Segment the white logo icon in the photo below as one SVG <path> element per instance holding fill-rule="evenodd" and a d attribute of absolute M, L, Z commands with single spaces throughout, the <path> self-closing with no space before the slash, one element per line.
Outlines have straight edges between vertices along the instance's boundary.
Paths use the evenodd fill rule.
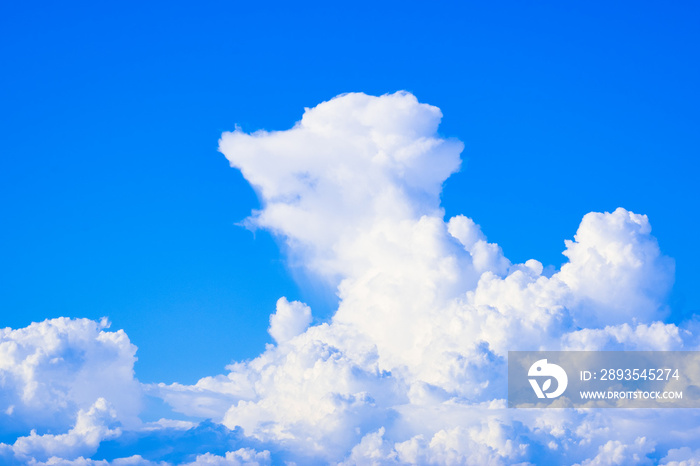
<path fill-rule="evenodd" d="M 548 377 L 540 388 L 536 379 L 529 378 L 529 381 L 538 398 L 555 398 L 563 394 L 568 384 L 568 377 L 563 368 L 555 364 L 547 363 L 547 359 L 542 359 L 535 362 L 530 368 L 528 372 L 528 377 Z M 552 392 L 546 392 L 550 389 L 552 378 L 556 379 L 557 383 L 556 389 Z"/>

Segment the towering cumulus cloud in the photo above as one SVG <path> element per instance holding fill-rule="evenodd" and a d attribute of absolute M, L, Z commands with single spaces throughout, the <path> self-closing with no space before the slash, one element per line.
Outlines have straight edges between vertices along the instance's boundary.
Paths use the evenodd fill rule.
<path fill-rule="evenodd" d="M 83 431 L 94 433 L 75 443 L 74 453 L 104 459 L 107 444 L 131 465 L 160 460 L 206 464 L 282 463 L 405 464 L 487 464 L 538 463 L 622 464 L 684 461 L 698 454 L 698 415 L 692 412 L 616 410 L 598 411 L 505 409 L 507 352 L 511 350 L 564 349 L 693 349 L 691 332 L 663 322 L 667 316 L 666 297 L 673 281 L 673 261 L 662 255 L 646 216 L 624 210 L 587 214 L 563 254 L 570 260 L 557 273 L 545 275 L 537 259 L 514 265 L 503 254 L 499 246 L 488 242 L 477 223 L 462 214 L 447 220 L 440 205 L 441 185 L 460 165 L 461 142 L 437 135 L 442 112 L 405 92 L 378 97 L 347 93 L 312 108 L 288 131 L 244 133 L 240 130 L 223 134 L 219 149 L 258 192 L 262 207 L 246 220 L 248 227 L 269 229 L 286 243 L 289 258 L 316 279 L 336 289 L 341 303 L 329 322 L 312 326 L 312 311 L 306 304 L 281 297 L 270 320 L 271 343 L 258 358 L 229 365 L 226 374 L 203 378 L 193 386 L 156 384 L 143 387 L 149 395 L 163 398 L 176 412 L 208 421 L 187 431 L 190 440 L 215 433 L 224 449 L 207 451 L 194 448 L 167 458 L 133 448 L 134 442 L 174 442 L 185 434 L 163 420 L 159 426 L 129 427 L 118 418 L 123 399 L 111 396 L 107 388 L 96 387 L 89 402 L 71 404 L 76 414 L 62 436 L 40 437 L 34 433 L 2 446 L 1 454 L 19 459 L 35 450 L 46 456 Z M 28 381 L 1 385 L 24 410 Z M 4 337 L 2 351 L 12 353 L 17 337 Z M 18 357 L 2 371 L 18 374 Z M 62 375 L 44 372 L 42 384 Z M 49 343 L 33 340 L 36 348 Z"/>

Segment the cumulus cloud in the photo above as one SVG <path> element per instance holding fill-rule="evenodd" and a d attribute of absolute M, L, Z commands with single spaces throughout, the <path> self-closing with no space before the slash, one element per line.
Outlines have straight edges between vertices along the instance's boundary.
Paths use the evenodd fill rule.
<path fill-rule="evenodd" d="M 696 466 L 700 465 L 700 449 L 693 450 L 688 446 L 669 450 L 667 455 L 663 458 L 661 464 L 669 466 Z"/>
<path fill-rule="evenodd" d="M 338 278 L 380 263 L 382 258 L 352 249 L 361 241 L 368 247 L 381 247 L 378 236 L 393 233 L 381 226 L 439 210 L 439 195 L 443 181 L 459 167 L 462 142 L 437 137 L 436 130 L 442 116 L 438 108 L 418 102 L 413 95 L 406 93 L 377 97 L 357 93 L 344 95 L 306 110 L 300 122 L 288 131 L 245 133 L 239 130 L 223 134 L 219 148 L 229 160 L 259 192 L 264 207 L 249 219 L 249 225 L 271 229 L 285 238 L 294 256 L 301 257 L 305 266 L 327 278 Z"/>
<path fill-rule="evenodd" d="M 611 213 L 590 213 L 585 215 L 573 241 L 566 240 L 567 249 L 563 252 L 571 261 L 564 265 L 559 275 L 572 290 L 576 299 L 574 305 L 582 309 L 576 314 L 580 325 L 593 326 L 634 322 L 644 322 L 665 317 L 663 303 L 673 281 L 674 264 L 673 260 L 661 254 L 656 239 L 650 235 L 651 227 L 646 216 L 637 214 L 619 208 Z"/>
<path fill-rule="evenodd" d="M 300 344 L 314 338 L 316 345 L 330 345 L 359 370 L 384 374 L 393 389 L 389 412 L 399 413 L 402 405 L 435 406 L 458 399 L 475 404 L 505 397 L 505 360 L 508 350 L 578 348 L 676 349 L 684 346 L 677 326 L 657 322 L 665 316 L 664 300 L 673 280 L 673 261 L 661 254 L 646 217 L 620 208 L 611 213 L 591 213 L 584 217 L 573 241 L 567 241 L 565 254 L 570 261 L 550 277 L 543 275 L 543 266 L 535 260 L 513 265 L 496 244 L 489 243 L 473 219 L 460 215 L 445 222 L 439 203 L 439 186 L 457 167 L 461 144 L 438 136 L 439 110 L 420 103 L 410 94 L 400 93 L 387 96 L 343 95 L 306 111 L 301 121 L 287 132 L 245 134 L 239 131 L 222 135 L 220 149 L 258 190 L 263 208 L 249 219 L 249 225 L 268 228 L 286 240 L 292 255 L 312 271 L 337 284 L 340 305 L 329 326 L 311 327 L 289 355 L 308 354 L 308 348 Z M 227 423 L 237 422 L 240 407 L 269 402 L 256 385 L 257 400 L 242 401 L 227 414 Z M 361 449 L 394 432 L 388 424 L 385 430 L 368 431 L 354 448 Z M 269 434 L 271 425 L 284 429 L 298 421 L 282 420 L 286 413 L 264 421 Z M 458 432 L 461 423 L 446 424 L 419 438 L 431 439 L 439 432 Z M 324 391 L 347 394 L 347 385 L 331 384 Z M 378 456 L 400 458 L 396 445 Z M 274 392 L 295 391 L 292 384 L 279 384 Z M 253 432 L 260 427 L 246 418 L 244 429 Z M 286 374 L 286 366 L 272 365 L 265 369 Z M 507 458 L 503 448 L 490 451 L 495 458 Z"/>
<path fill-rule="evenodd" d="M 480 275 L 488 271 L 500 276 L 506 275 L 508 269 L 511 265 L 510 261 L 504 256 L 500 247 L 494 243 L 488 243 L 479 226 L 471 219 L 463 215 L 457 215 L 449 220 L 448 225 L 448 232 L 462 244 L 471 257 L 473 267 L 476 273 Z"/>
<path fill-rule="evenodd" d="M 67 460 L 62 458 L 54 457 L 51 458 L 45 462 L 33 460 L 28 463 L 20 463 L 23 464 L 28 464 L 32 466 L 118 466 L 170 466 L 166 463 L 160 462 L 154 462 L 146 460 L 139 455 L 135 455 L 127 458 L 119 458 L 112 461 L 102 460 L 95 460 L 88 458 L 80 457 L 74 460 Z"/>
<path fill-rule="evenodd" d="M 42 460 L 53 458 L 73 459 L 79 457 L 92 455 L 97 449 L 101 441 L 119 436 L 121 432 L 120 427 L 109 427 L 115 422 L 116 413 L 108 404 L 104 398 L 99 398 L 88 411 L 80 410 L 74 427 L 64 434 L 56 435 L 46 434 L 37 436 L 36 431 L 32 430 L 29 436 L 18 438 L 11 447 L 0 443 L 0 447 L 12 452 L 15 459 L 27 461 L 31 459 Z"/>
<path fill-rule="evenodd" d="M 582 329 L 568 333 L 563 338 L 563 348 L 569 350 L 619 350 L 662 351 L 681 350 L 684 346 L 681 330 L 675 324 L 665 324 L 658 321 L 650 324 L 639 324 L 634 327 L 627 323 L 614 326 L 607 326 L 601 329 Z"/>
<path fill-rule="evenodd" d="M 497 244 L 489 243 L 476 222 L 462 214 L 446 220 L 439 201 L 442 183 L 460 167 L 461 142 L 439 136 L 440 109 L 421 103 L 407 91 L 388 95 L 345 94 L 306 110 L 300 121 L 287 131 L 245 133 L 239 129 L 221 136 L 220 150 L 258 192 L 262 205 L 245 223 L 251 228 L 267 228 L 285 242 L 290 260 L 336 290 L 341 303 L 330 321 L 313 326 L 310 306 L 280 297 L 268 330 L 274 341 L 257 358 L 228 365 L 226 373 L 203 378 L 195 384 L 150 384 L 143 390 L 164 400 L 177 412 L 208 421 L 191 429 L 157 428 L 118 431 L 106 421 L 94 424 L 101 434 L 73 442 L 76 448 L 63 451 L 49 445 L 76 437 L 79 423 L 67 423 L 71 413 L 88 412 L 101 395 L 123 425 L 136 412 L 139 393 L 132 374 L 134 348 L 124 334 L 106 332 L 90 321 L 50 321 L 20 330 L 4 330 L 10 344 L 0 350 L 12 356 L 2 387 L 23 416 L 42 418 L 38 408 L 27 408 L 41 389 L 45 400 L 65 400 L 61 433 L 31 434 L 3 447 L 8 451 L 26 443 L 45 456 L 58 453 L 75 462 L 100 440 L 94 458 L 193 464 L 264 464 L 284 461 L 359 464 L 485 464 L 542 463 L 619 464 L 620 460 L 642 462 L 668 453 L 668 462 L 694 453 L 675 449 L 700 440 L 696 414 L 651 413 L 554 410 L 548 412 L 505 409 L 507 351 L 533 349 L 688 349 L 695 341 L 690 332 L 666 322 L 665 298 L 673 281 L 673 261 L 662 254 L 646 217 L 623 209 L 587 214 L 564 252 L 569 261 L 560 270 L 545 276 L 541 262 L 511 263 Z M 96 385 L 74 392 L 70 380 L 89 361 L 107 361 L 118 375 L 121 399 L 110 386 Z M 649 441 L 648 427 L 673 424 L 685 431 L 684 445 L 673 439 L 678 432 L 668 428 Z M 78 348 L 86 353 L 77 364 L 61 363 Z M 54 349 L 54 340 L 43 334 L 59 334 L 64 350 Z M 157 451 L 161 444 L 182 445 L 168 454 Z M 59 361 L 56 374 L 49 371 L 53 360 Z"/>
<path fill-rule="evenodd" d="M 114 332 L 107 331 L 109 324 L 106 319 L 97 322 L 86 319 L 57 318 L 34 324 L 22 329 L 14 330 L 7 328 L 0 330 L 0 417 L 0 432 L 25 434 L 31 427 L 39 432 L 64 431 L 74 424 L 78 411 L 88 411 L 99 398 L 104 398 L 114 410 L 116 419 L 127 427 L 137 425 L 141 402 L 141 388 L 133 373 L 136 348 L 122 330 Z"/>
<path fill-rule="evenodd" d="M 618 440 L 610 440 L 599 447 L 598 454 L 593 458 L 584 461 L 580 466 L 600 466 L 617 465 L 634 464 L 638 465 L 647 464 L 652 464 L 651 460 L 647 455 L 654 451 L 654 442 L 649 440 L 645 437 L 639 437 L 631 444 L 625 444 Z"/>
<path fill-rule="evenodd" d="M 269 334 L 279 343 L 284 343 L 303 332 L 311 322 L 311 309 L 306 305 L 298 301 L 289 302 L 286 298 L 282 297 L 277 301 L 276 313 L 270 316 L 270 321 Z"/>
<path fill-rule="evenodd" d="M 420 434 L 402 442 L 389 444 L 383 439 L 384 429 L 366 435 L 358 445 L 352 449 L 351 454 L 344 464 L 409 464 L 442 465 L 447 464 L 462 465 L 509 464 L 522 462 L 529 445 L 519 442 L 517 438 L 510 438 L 513 434 L 512 429 L 492 419 L 482 425 L 469 428 L 459 427 L 438 431 L 429 439 Z"/>
<path fill-rule="evenodd" d="M 252 449 L 243 448 L 232 452 L 226 452 L 224 456 L 220 456 L 209 453 L 197 456 L 196 460 L 191 463 L 187 463 L 188 466 L 204 466 L 208 465 L 217 466 L 261 466 L 270 464 L 270 455 L 268 451 L 258 452 Z"/>

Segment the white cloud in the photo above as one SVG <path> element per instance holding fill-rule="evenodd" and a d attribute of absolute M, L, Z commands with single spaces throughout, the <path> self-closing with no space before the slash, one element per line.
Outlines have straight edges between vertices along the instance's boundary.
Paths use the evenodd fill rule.
<path fill-rule="evenodd" d="M 693 340 L 685 330 L 662 321 L 666 313 L 665 298 L 673 279 L 673 262 L 661 254 L 646 217 L 622 209 L 586 215 L 564 254 L 570 259 L 558 273 L 544 275 L 540 261 L 511 264 L 497 244 L 489 243 L 474 220 L 461 215 L 445 221 L 439 198 L 443 181 L 460 166 L 461 143 L 437 135 L 441 112 L 405 92 L 378 97 L 348 93 L 305 111 L 303 119 L 288 131 L 245 133 L 239 130 L 222 135 L 219 149 L 258 191 L 263 208 L 246 221 L 250 227 L 269 229 L 285 240 L 291 260 L 337 288 L 340 304 L 330 322 L 311 326 L 311 309 L 303 303 L 280 298 L 270 320 L 270 334 L 276 342 L 254 359 L 227 366 L 228 373 L 203 378 L 195 384 L 155 384 L 144 387 L 148 394 L 163 398 L 175 411 L 225 424 L 224 432 L 198 427 L 187 431 L 190 439 L 202 435 L 231 439 L 235 446 L 218 452 L 189 449 L 178 457 L 193 464 L 261 463 L 288 460 L 303 464 L 311 461 L 377 464 L 511 464 L 516 462 L 613 464 L 621 458 L 645 461 L 650 453 L 680 446 L 669 428 L 647 441 L 649 426 L 667 426 L 680 421 L 674 413 L 602 413 L 595 411 L 535 412 L 505 409 L 507 350 L 530 349 L 676 349 Z M 1 386 L 14 400 L 3 409 L 27 416 L 36 390 L 43 390 L 42 399 L 64 404 L 62 427 L 70 416 L 96 401 L 89 396 L 104 396 L 114 407 L 116 419 L 135 412 L 140 394 L 133 387 L 133 348 L 124 334 L 104 332 L 93 322 L 65 320 L 40 324 L 62 337 L 64 351 L 51 350 L 54 341 L 36 327 L 7 332 L 11 345 L 0 348 L 12 357 L 6 370 L 12 382 Z M 83 366 L 60 363 L 56 375 L 44 368 L 60 355 L 77 349 L 91 355 L 77 360 L 106 361 L 116 375 L 104 375 L 117 389 L 92 379 L 76 393 L 70 383 Z M 74 431 L 32 439 L 37 449 L 59 439 L 67 443 Z M 687 413 L 681 422 L 689 433 L 684 441 L 698 442 L 700 434 L 692 429 L 697 417 Z M 153 439 L 166 430 L 171 439 L 179 438 L 164 420 L 161 432 L 152 424 L 141 429 Z M 22 333 L 34 338 L 17 357 L 14 352 Z M 99 373 L 103 365 L 93 364 L 89 373 Z M 82 452 L 75 448 L 62 454 L 74 456 Z"/>
<path fill-rule="evenodd" d="M 591 326 L 613 325 L 638 321 L 647 322 L 665 317 L 663 302 L 673 282 L 674 272 L 674 261 L 661 254 L 656 239 L 650 235 L 651 227 L 646 216 L 637 214 L 619 208 L 612 213 L 590 213 L 585 215 L 573 241 L 566 241 L 567 250 L 563 253 L 571 260 L 562 267 L 559 277 L 573 290 L 577 307 L 576 320 L 580 325 Z"/>
<path fill-rule="evenodd" d="M 488 243 L 479 226 L 471 219 L 463 215 L 459 215 L 450 219 L 448 223 L 448 231 L 454 238 L 458 239 L 471 256 L 475 271 L 479 274 L 489 271 L 499 276 L 504 276 L 511 264 L 509 260 L 503 256 L 501 248 L 496 244 L 492 243 Z"/>
<path fill-rule="evenodd" d="M 667 454 L 662 460 L 660 464 L 671 466 L 696 466 L 700 465 L 700 449 L 693 450 L 688 446 L 674 449 L 670 449 Z"/>
<path fill-rule="evenodd" d="M 103 398 L 99 398 L 88 411 L 80 410 L 74 427 L 65 434 L 55 435 L 47 434 L 38 436 L 33 429 L 29 436 L 18 438 L 11 447 L 0 443 L 0 448 L 11 451 L 16 459 L 27 461 L 31 459 L 46 460 L 53 457 L 67 459 L 74 459 L 78 457 L 93 455 L 102 440 L 118 437 L 122 430 L 118 427 L 109 427 L 116 421 L 116 413 Z"/>
<path fill-rule="evenodd" d="M 479 427 L 466 429 L 458 426 L 449 430 L 441 430 L 435 433 L 431 439 L 427 440 L 420 435 L 395 446 L 399 454 L 399 460 L 404 463 L 415 464 L 480 465 L 511 464 L 522 461 L 529 445 L 508 437 L 513 431 L 496 420 L 492 420 Z"/>
<path fill-rule="evenodd" d="M 647 455 L 653 452 L 655 443 L 649 440 L 645 437 L 639 437 L 631 444 L 625 444 L 617 440 L 610 440 L 599 447 L 598 453 L 594 458 L 584 461 L 580 466 L 628 465 L 629 464 L 641 465 L 646 464 L 653 464 L 651 459 Z"/>
<path fill-rule="evenodd" d="M 550 278 L 542 275 L 542 265 L 534 260 L 511 265 L 497 245 L 489 243 L 473 220 L 460 215 L 445 222 L 439 204 L 439 186 L 458 166 L 459 144 L 436 135 L 439 110 L 418 103 L 412 95 L 401 93 L 378 98 L 355 94 L 341 96 L 306 111 L 300 123 L 288 131 L 247 135 L 239 131 L 223 135 L 220 149 L 258 190 L 264 207 L 249 220 L 252 225 L 268 228 L 287 240 L 292 257 L 329 281 L 339 283 L 340 306 L 330 326 L 310 328 L 300 342 L 314 339 L 316 348 L 332 347 L 340 359 L 360 369 L 390 372 L 394 385 L 407 387 L 396 392 L 388 407 L 409 403 L 436 405 L 455 396 L 478 402 L 505 396 L 504 357 L 509 349 L 556 349 L 566 346 L 601 346 L 613 341 L 621 348 L 642 348 L 645 342 L 661 349 L 679 346 L 678 327 L 653 321 L 664 316 L 663 300 L 673 279 L 673 262 L 661 255 L 646 217 L 623 210 L 585 215 L 574 241 L 567 242 L 568 264 Z M 306 399 L 287 374 L 310 374 L 318 354 L 299 344 L 283 360 L 264 354 L 265 369 L 276 383 L 272 392 L 261 378 L 255 383 L 257 400 L 242 401 L 228 412 L 227 423 L 241 422 L 247 432 L 257 432 L 264 425 L 269 438 L 289 439 L 297 435 L 288 429 L 302 418 L 289 417 L 289 412 L 305 411 L 292 402 L 303 398 L 304 407 L 328 393 L 348 393 L 347 376 L 332 375 L 340 366 L 328 370 L 323 390 Z M 263 415 L 245 410 L 272 403 L 271 394 L 291 402 L 278 402 Z M 460 425 L 445 425 L 433 432 L 451 432 Z M 376 442 L 376 435 L 368 432 L 365 443 Z M 318 424 L 321 411 L 307 415 Z M 250 364 L 242 372 L 262 370 Z M 582 323 L 600 330 L 577 329 Z M 299 359 L 304 360 L 304 366 L 288 364 Z"/>
<path fill-rule="evenodd" d="M 264 441 L 289 442 L 288 448 L 299 454 L 313 454 L 330 460 L 347 451 L 357 440 L 366 428 L 379 426 L 389 418 L 387 403 L 396 395 L 395 380 L 382 372 L 369 360 L 362 366 L 334 345 L 343 335 L 332 335 L 333 327 L 321 326 L 298 337 L 284 347 L 270 349 L 244 367 L 233 369 L 247 372 L 254 381 L 256 396 L 253 400 L 241 400 L 229 408 L 223 420 L 224 424 L 230 428 L 241 426 L 247 434 Z"/>
<path fill-rule="evenodd" d="M 509 437 L 514 433 L 509 427 L 492 418 L 478 425 L 467 427 L 458 426 L 449 430 L 439 430 L 427 439 L 422 433 L 402 442 L 392 443 L 384 439 L 385 429 L 383 428 L 364 436 L 359 444 L 354 447 L 343 464 L 367 464 L 380 465 L 387 464 L 464 465 L 511 464 L 522 461 L 529 446 Z"/>
<path fill-rule="evenodd" d="M 289 302 L 286 298 L 282 297 L 277 301 L 276 312 L 270 316 L 270 321 L 269 334 L 280 344 L 288 341 L 303 332 L 311 322 L 311 309 L 306 305 L 298 301 Z"/>
<path fill-rule="evenodd" d="M 141 389 L 134 377 L 133 369 L 136 349 L 123 331 L 108 332 L 108 321 L 95 322 L 87 319 L 58 318 L 34 324 L 22 329 L 14 330 L 8 328 L 0 330 L 0 409 L 0 426 L 12 426 L 20 432 L 28 432 L 29 428 L 40 430 L 54 429 L 59 431 L 73 425 L 78 410 L 87 410 L 100 398 L 106 399 L 113 408 L 119 421 L 126 426 L 137 426 L 141 400 Z"/>
<path fill-rule="evenodd" d="M 224 456 L 220 456 L 209 453 L 202 455 L 198 455 L 195 461 L 191 463 L 187 463 L 187 466 L 204 466 L 208 465 L 217 466 L 261 466 L 271 464 L 270 455 L 268 451 L 258 452 L 252 449 L 242 448 L 232 452 L 226 452 Z"/>
<path fill-rule="evenodd" d="M 353 447 L 348 458 L 342 464 L 348 466 L 362 464 L 372 465 L 391 464 L 395 464 L 398 459 L 398 455 L 394 448 L 384 440 L 385 428 L 383 427 L 374 432 L 369 433 L 362 437 L 360 443 Z"/>
<path fill-rule="evenodd" d="M 585 351 L 602 350 L 617 350 L 666 351 L 683 349 L 683 342 L 680 330 L 675 324 L 664 324 L 658 321 L 650 324 L 639 324 L 633 327 L 627 323 L 614 326 L 607 326 L 602 329 L 583 329 L 569 333 L 562 338 L 564 349 Z"/>
<path fill-rule="evenodd" d="M 419 103 L 410 93 L 398 93 L 378 98 L 361 94 L 346 94 L 307 110 L 301 121 L 288 131 L 270 132 L 260 131 L 249 135 L 238 130 L 222 135 L 219 149 L 259 192 L 265 207 L 250 219 L 250 225 L 267 228 L 285 237 L 294 255 L 302 255 L 305 266 L 327 278 L 348 275 L 377 261 L 363 251 L 355 251 L 354 246 L 365 237 L 366 246 L 378 247 L 376 235 L 383 235 L 377 228 L 384 222 L 394 222 L 438 211 L 441 183 L 459 167 L 462 145 L 459 141 L 440 138 L 435 134 L 442 115 L 438 108 Z"/>
<path fill-rule="evenodd" d="M 67 460 L 62 458 L 54 457 L 51 458 L 45 462 L 32 460 L 27 464 L 31 466 L 116 466 L 170 466 L 166 463 L 162 462 L 153 462 L 145 459 L 139 455 L 135 455 L 127 458 L 118 458 L 111 461 L 103 460 L 94 460 L 87 458 L 80 457 L 73 460 Z"/>

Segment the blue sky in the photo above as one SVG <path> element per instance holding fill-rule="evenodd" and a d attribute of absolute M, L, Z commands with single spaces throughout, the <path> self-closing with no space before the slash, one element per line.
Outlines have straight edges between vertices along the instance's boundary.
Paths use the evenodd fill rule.
<path fill-rule="evenodd" d="M 308 271 L 312 257 L 295 264 L 289 262 L 284 238 L 294 236 L 284 224 L 276 237 L 265 224 L 253 232 L 240 225 L 268 194 L 254 188 L 218 149 L 223 131 L 289 130 L 308 110 L 338 95 L 357 91 L 378 97 L 404 90 L 443 112 L 437 136 L 464 143 L 461 170 L 445 180 L 440 197 L 446 220 L 461 213 L 473 219 L 514 265 L 537 258 L 550 278 L 566 261 L 564 240 L 572 239 L 587 212 L 613 212 L 618 206 L 648 217 L 662 254 L 675 259 L 675 284 L 660 305 L 672 311 L 665 322 L 682 326 L 700 312 L 698 157 L 700 150 L 700 7 L 695 3 L 615 2 L 536 2 L 340 2 L 37 2 L 6 2 L 0 8 L 0 138 L 3 164 L 0 174 L 0 327 L 20 328 L 58 316 L 96 320 L 108 316 L 113 331 L 123 329 L 137 349 L 135 371 L 139 383 L 193 384 L 203 377 L 224 373 L 227 364 L 259 357 L 273 341 L 267 328 L 281 296 L 309 304 L 315 324 L 329 321 L 339 307 L 336 291 Z M 229 426 L 237 439 L 240 432 L 221 414 L 213 431 Z M 404 441 L 387 426 L 387 437 Z"/>
<path fill-rule="evenodd" d="M 467 213 L 515 262 L 534 258 L 557 267 L 563 262 L 563 240 L 572 237 L 583 214 L 590 211 L 611 211 L 619 206 L 648 215 L 663 252 L 676 260 L 676 282 L 670 303 L 678 320 L 699 309 L 697 176 L 700 139 L 697 5 L 644 2 L 565 4 L 390 3 L 305 4 L 220 2 L 156 3 L 33 2 L 4 4 L 1 17 L 3 71 L 1 75 L 3 166 L 0 176 L 3 226 L 0 239 L 2 326 L 17 327 L 58 315 L 95 318 L 108 315 L 116 328 L 124 328 L 139 348 L 137 372 L 146 381 L 196 380 L 231 361 L 256 356 L 267 340 L 268 315 L 280 295 L 309 302 L 317 318 L 328 316 L 334 307 L 333 291 L 295 281 L 271 235 L 263 230 L 253 234 L 235 225 L 259 205 L 253 190 L 216 150 L 221 132 L 239 126 L 246 131 L 290 128 L 304 109 L 344 92 L 359 91 L 377 95 L 402 89 L 443 110 L 442 134 L 465 142 L 463 170 L 447 180 L 442 198 L 447 214 Z"/>

